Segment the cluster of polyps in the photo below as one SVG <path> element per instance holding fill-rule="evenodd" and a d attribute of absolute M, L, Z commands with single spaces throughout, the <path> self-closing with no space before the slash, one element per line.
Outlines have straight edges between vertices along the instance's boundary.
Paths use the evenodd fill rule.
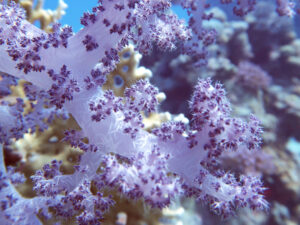
<path fill-rule="evenodd" d="M 132 40 L 142 53 L 149 52 L 153 40 L 162 48 L 171 49 L 176 47 L 177 42 L 188 41 L 180 46 L 195 59 L 200 61 L 205 55 L 205 46 L 213 42 L 215 32 L 204 30 L 194 16 L 201 15 L 201 19 L 210 19 L 204 14 L 205 1 L 186 1 L 185 8 L 190 8 L 189 12 L 194 15 L 188 28 L 173 14 L 164 13 L 170 6 L 170 0 L 140 1 L 131 0 L 113 1 L 99 1 L 99 5 L 81 18 L 81 22 L 85 27 L 75 35 L 69 27 L 63 28 L 56 27 L 53 34 L 47 34 L 27 22 L 22 11 L 14 4 L 0 6 L 0 71 L 26 80 L 32 83 L 27 94 L 38 102 L 48 100 L 47 110 L 43 111 L 43 107 L 38 107 L 38 117 L 34 120 L 20 119 L 21 123 L 16 122 L 16 117 L 22 117 L 22 106 L 21 102 L 11 106 L 5 102 L 0 105 L 0 132 L 5 135 L 4 144 L 15 138 L 19 138 L 32 127 L 32 121 L 38 123 L 49 116 L 49 110 L 56 113 L 59 107 L 72 114 L 82 129 L 80 134 L 70 131 L 66 139 L 84 151 L 73 175 L 63 175 L 59 170 L 60 162 L 54 161 L 35 174 L 32 178 L 35 183 L 34 189 L 39 195 L 31 199 L 24 199 L 11 187 L 13 179 L 6 175 L 3 161 L 1 170 L 0 195 L 2 202 L 0 215 L 6 224 L 39 224 L 36 215 L 47 218 L 51 216 L 48 207 L 58 217 L 70 218 L 76 216 L 79 224 L 97 224 L 113 202 L 109 197 L 104 197 L 101 193 L 103 188 L 116 188 L 130 198 L 144 198 L 151 206 L 161 208 L 167 206 L 175 195 L 193 196 L 211 205 L 212 209 L 225 217 L 232 214 L 237 207 L 267 208 L 262 193 L 264 189 L 259 179 L 242 175 L 237 179 L 232 175 L 219 169 L 219 157 L 225 151 L 245 151 L 259 148 L 261 131 L 258 121 L 252 116 L 249 123 L 230 117 L 230 107 L 220 84 L 212 85 L 210 80 L 199 80 L 190 103 L 193 118 L 188 130 L 181 122 L 170 122 L 150 132 L 143 130 L 141 111 L 151 112 L 156 110 L 156 89 L 146 81 L 140 81 L 125 91 L 125 98 L 116 98 L 112 91 L 103 91 L 101 87 L 105 80 L 104 76 L 114 68 L 118 58 L 118 52 Z M 97 191 L 92 192 L 90 187 L 93 184 Z M 88 145 L 84 140 L 85 136 L 89 140 Z M 8 127 L 6 121 L 12 121 Z M 199 41 L 203 44 L 194 44 Z"/>

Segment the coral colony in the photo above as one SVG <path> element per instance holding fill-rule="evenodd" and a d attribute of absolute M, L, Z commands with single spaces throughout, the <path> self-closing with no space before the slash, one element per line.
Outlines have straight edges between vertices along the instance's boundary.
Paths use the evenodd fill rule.
<path fill-rule="evenodd" d="M 221 169 L 219 158 L 224 152 L 237 151 L 258 151 L 260 147 L 262 130 L 259 122 L 252 114 L 247 122 L 240 119 L 231 117 L 231 108 L 221 84 L 217 83 L 213 84 L 210 79 L 199 80 L 189 103 L 192 118 L 189 124 L 173 120 L 163 123 L 149 132 L 144 129 L 142 113 L 146 115 L 157 111 L 158 102 L 157 97 L 158 89 L 150 84 L 148 80 L 142 79 L 124 90 L 124 96 L 116 96 L 112 90 L 106 90 L 102 88 L 107 79 L 107 74 L 114 70 L 119 60 L 119 52 L 130 43 L 134 44 L 136 50 L 143 54 L 150 53 L 153 42 L 162 50 L 179 49 L 194 60 L 195 66 L 204 65 L 207 53 L 206 47 L 214 42 L 217 32 L 203 28 L 202 22 L 211 18 L 212 14 L 205 14 L 205 9 L 209 7 L 204 0 L 182 0 L 181 5 L 191 15 L 187 26 L 170 10 L 171 4 L 169 0 L 101 0 L 91 13 L 85 13 L 80 20 L 84 28 L 74 35 L 70 26 L 61 27 L 57 24 L 53 26 L 53 33 L 47 33 L 29 23 L 25 18 L 25 12 L 15 3 L 2 2 L 0 6 L 0 69 L 2 73 L 1 96 L 10 94 L 9 86 L 16 85 L 19 78 L 28 81 L 25 87 L 26 98 L 32 101 L 32 110 L 26 110 L 24 99 L 18 98 L 13 104 L 7 101 L 1 101 L 0 110 L 0 140 L 3 147 L 36 130 L 43 132 L 55 118 L 67 119 L 71 114 L 82 130 L 67 130 L 63 141 L 68 142 L 74 147 L 80 148 L 83 152 L 73 174 L 63 174 L 60 168 L 62 162 L 55 160 L 45 165 L 31 177 L 36 195 L 32 198 L 23 198 L 14 187 L 24 181 L 24 177 L 13 169 L 5 166 L 2 153 L 0 177 L 1 224 L 42 224 L 41 220 L 54 217 L 63 219 L 76 218 L 78 224 L 100 224 L 107 211 L 116 204 L 112 197 L 102 190 L 115 189 L 130 199 L 143 199 L 145 203 L 152 207 L 161 209 L 169 205 L 176 197 L 184 196 L 193 197 L 210 206 L 211 210 L 224 218 L 234 215 L 237 209 L 245 207 L 262 210 L 267 209 L 268 205 L 263 196 L 264 188 L 259 178 L 245 175 L 236 176 Z M 277 0 L 277 12 L 283 16 L 293 16 L 297 11 L 294 1 Z M 245 15 L 255 7 L 255 0 L 239 0 L 234 7 L 234 14 L 241 16 Z M 231 1 L 220 0 L 228 5 Z"/>

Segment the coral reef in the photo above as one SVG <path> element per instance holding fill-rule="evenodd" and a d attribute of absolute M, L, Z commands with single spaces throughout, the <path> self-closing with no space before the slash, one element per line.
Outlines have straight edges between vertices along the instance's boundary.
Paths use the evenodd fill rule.
<path fill-rule="evenodd" d="M 26 14 L 14 2 L 3 1 L 0 6 L 0 116 L 1 151 L 0 162 L 0 187 L 1 205 L 0 216 L 4 224 L 212 224 L 296 224 L 299 220 L 299 178 L 297 172 L 300 163 L 297 144 L 299 137 L 299 63 L 298 38 L 290 17 L 296 17 L 298 4 L 288 0 L 277 1 L 276 7 L 269 2 L 238 1 L 233 8 L 233 13 L 244 20 L 232 21 L 220 8 L 211 8 L 202 0 L 176 1 L 190 15 L 187 25 L 170 11 L 171 2 L 167 0 L 151 1 L 111 1 L 101 0 L 91 13 L 85 13 L 80 20 L 84 28 L 74 35 L 70 26 L 62 27 L 58 24 L 48 25 L 56 21 L 66 6 L 61 2 L 56 13 L 40 17 L 40 12 L 45 15 L 40 0 L 33 10 L 33 1 L 21 1 L 21 6 L 26 9 Z M 35 18 L 43 18 L 47 23 L 41 22 L 41 30 L 30 24 Z M 159 92 L 152 83 L 166 93 Z M 212 80 L 221 80 L 224 86 Z M 270 213 L 261 212 L 270 207 Z M 138 65 L 143 54 L 142 66 Z M 226 5 L 232 1 L 220 1 Z"/>

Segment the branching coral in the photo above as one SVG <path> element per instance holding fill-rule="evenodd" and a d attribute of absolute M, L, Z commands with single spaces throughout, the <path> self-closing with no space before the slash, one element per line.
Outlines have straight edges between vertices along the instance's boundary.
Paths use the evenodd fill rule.
<path fill-rule="evenodd" d="M 68 111 L 74 118 L 82 130 L 70 130 L 65 133 L 64 141 L 68 141 L 72 147 L 80 148 L 83 153 L 74 167 L 75 171 L 71 174 L 63 174 L 61 170 L 62 162 L 55 160 L 45 165 L 32 176 L 36 197 L 29 199 L 22 198 L 10 184 L 15 181 L 2 167 L 1 182 L 3 205 L 1 212 L 4 224 L 39 224 L 37 217 L 48 219 L 53 215 L 64 220 L 76 218 L 78 224 L 100 224 L 104 215 L 114 203 L 112 197 L 103 193 L 106 188 L 115 189 L 132 199 L 142 199 L 152 207 L 161 209 L 169 205 L 176 196 L 192 196 L 210 205 L 210 209 L 226 218 L 234 213 L 236 208 L 266 209 L 268 204 L 263 198 L 264 189 L 259 178 L 245 175 L 237 177 L 221 169 L 219 158 L 224 152 L 247 151 L 255 151 L 260 149 L 262 131 L 258 120 L 251 115 L 248 122 L 230 116 L 231 109 L 223 88 L 219 83 L 213 84 L 210 79 L 199 80 L 191 99 L 190 104 L 192 119 L 188 127 L 182 121 L 169 121 L 149 132 L 145 131 L 141 112 L 147 114 L 157 111 L 158 97 L 158 89 L 142 78 L 124 90 L 124 97 L 116 96 L 112 90 L 103 90 L 107 75 L 114 70 L 119 59 L 118 53 L 132 41 L 141 53 L 149 52 L 154 41 L 161 49 L 171 50 L 177 47 L 191 56 L 197 65 L 205 61 L 206 51 L 205 47 L 213 43 L 216 33 L 212 30 L 207 30 L 202 27 L 202 19 L 208 19 L 212 16 L 204 14 L 205 1 L 186 1 L 182 4 L 192 16 L 188 27 L 168 10 L 171 4 L 168 0 L 152 1 L 108 1 L 99 1 L 99 5 L 93 9 L 92 13 L 85 13 L 81 19 L 84 28 L 75 35 L 70 27 L 54 26 L 54 33 L 48 34 L 26 22 L 24 12 L 14 4 L 0 6 L 0 71 L 26 80 L 32 83 L 26 87 L 26 97 L 34 102 L 35 111 L 24 114 L 23 100 L 18 98 L 15 104 L 3 101 L 0 108 L 1 142 L 7 145 L 13 140 L 21 139 L 25 133 L 32 132 L 38 127 L 43 132 L 47 127 L 46 121 L 52 121 L 57 116 L 64 116 Z M 239 1 L 239 8 L 235 8 L 235 12 L 240 15 L 252 9 L 254 1 Z"/>

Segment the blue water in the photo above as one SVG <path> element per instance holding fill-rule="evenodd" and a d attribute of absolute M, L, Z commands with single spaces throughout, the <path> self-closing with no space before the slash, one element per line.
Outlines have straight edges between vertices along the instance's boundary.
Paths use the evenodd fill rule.
<path fill-rule="evenodd" d="M 88 0 L 84 1 L 80 0 L 66 0 L 64 1 L 68 4 L 68 8 L 66 9 L 66 13 L 59 22 L 63 25 L 70 25 L 73 27 L 73 31 L 76 32 L 80 30 L 83 26 L 80 23 L 80 18 L 83 14 L 85 12 L 90 11 L 91 13 L 93 6 L 94 8 L 97 4 L 98 0 Z M 53 9 L 57 8 L 58 0 L 45 0 L 44 9 Z"/>

